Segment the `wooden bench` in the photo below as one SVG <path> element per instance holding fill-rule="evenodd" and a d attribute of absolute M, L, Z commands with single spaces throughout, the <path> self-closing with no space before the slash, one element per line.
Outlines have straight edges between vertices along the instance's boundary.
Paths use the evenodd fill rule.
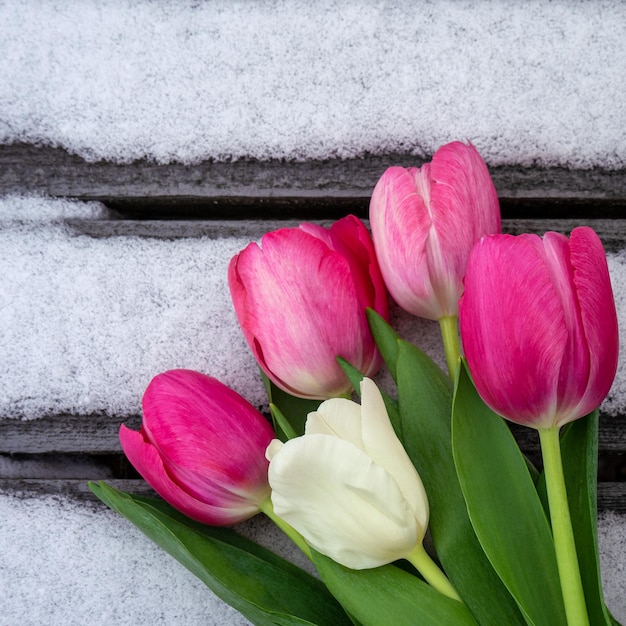
<path fill-rule="evenodd" d="M 309 220 L 332 220 L 351 212 L 366 219 L 371 189 L 385 168 L 393 164 L 413 165 L 415 159 L 404 154 L 345 161 L 292 163 L 268 162 L 201 163 L 196 165 L 162 165 L 143 161 L 122 165 L 101 162 L 89 163 L 60 149 L 18 145 L 0 146 L 0 194 L 39 192 L 48 196 L 100 201 L 116 212 L 117 220 L 76 222 L 75 227 L 95 238 L 121 234 L 168 238 L 242 234 L 256 239 L 271 225 Z M 503 230 L 509 233 L 559 231 L 567 233 L 577 225 L 588 224 L 597 231 L 609 253 L 626 248 L 626 171 L 543 169 L 533 168 L 501 167 L 490 169 L 501 200 Z M 80 499 L 93 499 L 85 483 L 96 475 L 62 480 L 49 469 L 36 476 L 26 469 L 31 461 L 45 458 L 53 463 L 88 456 L 114 477 L 110 482 L 123 489 L 137 493 L 150 491 L 122 455 L 117 434 L 121 421 L 138 428 L 140 416 L 124 417 L 56 415 L 33 421 L 21 421 L 0 416 L 0 453 L 23 465 L 23 475 L 0 476 L 0 492 L 26 492 L 30 494 L 64 494 Z M 599 509 L 626 513 L 626 415 L 611 417 L 602 415 L 599 442 Z M 531 431 L 514 428 L 515 433 L 530 457 L 538 458 L 538 442 Z"/>

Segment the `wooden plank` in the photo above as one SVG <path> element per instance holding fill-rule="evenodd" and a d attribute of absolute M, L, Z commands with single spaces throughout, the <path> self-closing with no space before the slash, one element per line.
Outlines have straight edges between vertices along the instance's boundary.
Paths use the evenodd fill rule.
<path fill-rule="evenodd" d="M 65 454 L 74 453 L 101 454 L 117 453 L 121 451 L 118 435 L 120 424 L 125 423 L 129 428 L 138 429 L 141 422 L 140 416 L 133 416 L 126 418 L 101 415 L 56 415 L 33 420 L 0 419 L 0 453 L 14 454 L 18 453 L 37 454 L 61 453 Z"/>
<path fill-rule="evenodd" d="M 11 495 L 22 497 L 66 496 L 79 501 L 99 503 L 98 499 L 92 494 L 87 485 L 88 477 L 84 479 L 0 479 L 0 494 Z M 621 513 L 626 513 L 626 482 L 599 482 L 598 487 L 598 510 L 611 510 Z M 151 496 L 155 495 L 151 488 L 142 479 L 108 479 L 107 483 L 120 490 L 138 495 Z"/>
<path fill-rule="evenodd" d="M 421 161 L 408 154 L 394 154 L 353 159 L 297 162 L 240 160 L 228 163 L 206 161 L 191 165 L 177 163 L 163 164 L 143 160 L 122 164 L 103 161 L 89 162 L 60 148 L 40 147 L 20 143 L 0 146 L 0 194 L 29 192 L 85 200 L 99 200 L 131 217 L 210 218 L 243 218 L 261 215 L 265 218 L 336 218 L 350 211 L 365 217 L 372 189 L 383 171 L 391 165 L 419 165 Z M 504 217 L 563 218 L 620 218 L 626 216 L 626 170 L 544 168 L 507 166 L 489 168 L 500 197 Z"/>
<path fill-rule="evenodd" d="M 20 497 L 40 497 L 52 495 L 60 495 L 70 497 L 79 501 L 100 502 L 93 494 L 88 486 L 89 477 L 72 479 L 12 479 L 0 478 L 0 494 L 13 495 Z M 149 485 L 141 479 L 107 479 L 106 482 L 115 488 L 135 495 L 150 496 L 156 495 Z"/>
<path fill-rule="evenodd" d="M 125 418 L 100 415 L 59 415 L 33 420 L 0 419 L 0 454 L 84 453 L 93 454 L 108 454 L 121 452 L 118 436 L 120 424 L 125 423 L 129 428 L 138 429 L 141 422 L 140 416 L 132 416 Z M 600 416 L 599 450 L 603 452 L 626 452 L 626 416 Z M 536 432 L 530 429 L 512 425 L 512 430 L 524 450 L 533 452 L 540 450 Z"/>
<path fill-rule="evenodd" d="M 284 227 L 296 227 L 302 220 L 186 220 L 85 220 L 71 219 L 66 222 L 75 232 L 97 238 L 128 236 L 161 239 L 199 238 L 204 237 L 212 239 L 234 237 L 240 237 L 252 240 L 260 238 L 265 232 Z M 576 227 L 586 225 L 591 226 L 599 235 L 607 251 L 613 252 L 626 248 L 626 219 L 503 219 L 502 231 L 510 234 L 533 233 L 542 234 L 549 230 L 568 234 Z M 330 223 L 324 220 L 314 220 L 326 225 Z"/>

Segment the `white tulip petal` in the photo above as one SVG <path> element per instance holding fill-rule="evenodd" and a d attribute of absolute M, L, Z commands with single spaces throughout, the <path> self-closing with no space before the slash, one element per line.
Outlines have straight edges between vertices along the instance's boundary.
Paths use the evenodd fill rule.
<path fill-rule="evenodd" d="M 278 439 L 273 439 L 267 447 L 265 453 L 265 458 L 270 462 L 275 455 L 283 446 L 283 442 Z"/>
<path fill-rule="evenodd" d="M 364 446 L 361 431 L 361 406 L 351 400 L 340 398 L 333 398 L 322 403 L 316 412 L 309 413 L 305 428 L 305 434 L 327 434 L 352 443 L 364 451 Z"/>
<path fill-rule="evenodd" d="M 419 523 L 425 531 L 429 517 L 428 500 L 423 484 L 419 475 L 398 438 L 392 426 L 381 394 L 378 388 L 370 378 L 364 378 L 361 383 L 361 423 L 363 444 L 365 452 L 379 465 L 383 466 L 394 478 L 404 496 L 411 507 Z"/>
<path fill-rule="evenodd" d="M 329 435 L 313 434 L 290 440 L 271 459 L 268 477 L 272 490 L 272 502 L 276 513 L 301 533 L 312 547 L 345 566 L 355 569 L 376 567 L 406 556 L 422 538 L 422 532 L 411 509 L 392 476 L 382 467 L 376 464 L 362 451 L 350 443 Z"/>

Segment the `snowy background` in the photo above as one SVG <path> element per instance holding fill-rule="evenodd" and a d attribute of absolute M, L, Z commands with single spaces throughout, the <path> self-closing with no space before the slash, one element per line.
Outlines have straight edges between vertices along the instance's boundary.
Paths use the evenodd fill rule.
<path fill-rule="evenodd" d="M 626 167 L 626 5 L 622 2 L 521 1 L 389 2 L 200 2 L 0 0 L 0 143 L 23 142 L 61 146 L 88 159 L 180 161 L 245 157 L 303 159 L 408 151 L 420 158 L 453 139 L 471 139 L 490 165 L 513 164 L 615 169 Z M 31 420 L 46 414 L 107 412 L 121 417 L 139 411 L 140 395 L 154 373 L 173 367 L 193 367 L 219 378 L 259 405 L 263 392 L 231 308 L 225 277 L 228 259 L 249 242 L 243 237 L 162 240 L 132 237 L 90 238 L 68 219 L 99 220 L 109 216 L 103 206 L 25 195 L 0 199 L 0 417 Z M 114 513 L 60 497 L 24 498 L 0 495 L 0 625 L 167 624 L 246 624 L 244 619 L 209 594 L 200 582 Z M 626 621 L 626 517 L 607 513 L 600 520 L 601 555 L 608 604 L 621 621 Z M 626 336 L 626 252 L 609 255 L 623 344 Z M 403 332 L 435 355 L 438 348 L 436 328 L 400 317 Z M 623 414 L 626 409 L 626 356 L 622 352 L 618 377 L 604 411 Z M 244 531 L 268 543 L 280 542 L 272 528 L 257 520 L 245 525 Z M 0 476 L 19 471 L 12 459 L 0 459 Z"/>

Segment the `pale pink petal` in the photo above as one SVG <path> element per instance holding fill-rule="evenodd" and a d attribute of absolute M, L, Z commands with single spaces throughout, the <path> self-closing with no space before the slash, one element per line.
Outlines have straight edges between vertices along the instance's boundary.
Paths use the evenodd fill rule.
<path fill-rule="evenodd" d="M 442 147 L 434 154 L 430 169 L 430 211 L 432 222 L 431 235 L 428 248 L 431 279 L 443 312 L 448 316 L 457 314 L 457 302 L 463 290 L 463 279 L 469 254 L 475 242 L 483 236 L 500 232 L 500 214 L 498 197 L 486 165 L 474 147 L 460 142 L 452 142 Z"/>
<path fill-rule="evenodd" d="M 433 319 L 437 319 L 441 312 L 431 284 L 426 246 L 432 223 L 427 202 L 417 190 L 415 180 L 417 170 L 392 167 L 385 171 L 374 189 L 370 203 L 370 224 L 376 252 L 383 277 L 391 295 L 400 306 L 415 315 Z"/>

